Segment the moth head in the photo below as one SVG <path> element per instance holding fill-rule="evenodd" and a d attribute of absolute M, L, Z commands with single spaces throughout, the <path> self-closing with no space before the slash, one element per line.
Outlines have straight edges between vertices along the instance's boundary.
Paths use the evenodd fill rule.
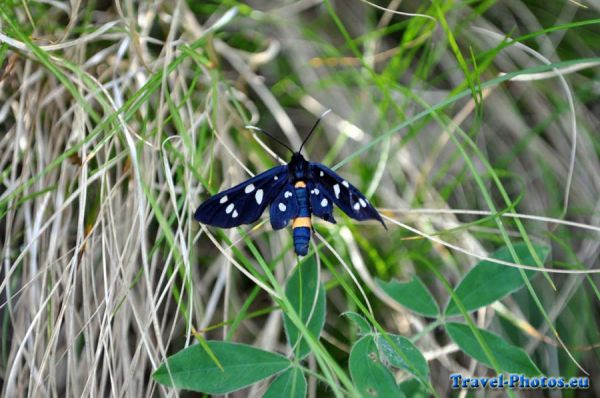
<path fill-rule="evenodd" d="M 299 180 L 306 181 L 308 174 L 308 168 L 309 164 L 300 152 L 295 152 L 292 156 L 292 158 L 288 166 L 290 174 L 294 182 Z"/>
<path fill-rule="evenodd" d="M 294 152 L 292 156 L 291 163 L 300 163 L 304 161 L 305 162 L 306 160 L 300 152 Z"/>

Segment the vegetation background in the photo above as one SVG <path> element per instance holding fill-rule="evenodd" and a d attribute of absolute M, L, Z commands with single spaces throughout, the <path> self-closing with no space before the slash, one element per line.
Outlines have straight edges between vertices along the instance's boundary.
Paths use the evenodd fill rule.
<path fill-rule="evenodd" d="M 354 325 L 340 314 L 367 308 L 352 275 L 366 291 L 373 317 L 384 330 L 411 338 L 429 363 L 431 394 L 466 396 L 449 388 L 449 373 L 493 375 L 489 368 L 468 356 L 440 329 L 445 317 L 433 319 L 417 314 L 386 295 L 377 280 L 420 278 L 441 306 L 449 300 L 450 291 L 473 266 L 496 249 L 524 241 L 551 248 L 551 254 L 530 286 L 471 314 L 476 324 L 524 350 L 545 374 L 569 376 L 600 375 L 599 253 L 600 179 L 600 58 L 599 3 L 590 1 L 319 1 L 41 1 L 0 0 L 0 225 L 2 260 L 0 275 L 0 364 L 3 396 L 174 396 L 177 390 L 157 384 L 150 376 L 166 357 L 195 342 L 194 337 L 241 342 L 270 351 L 287 353 L 280 307 L 264 289 L 280 291 L 296 265 L 289 230 L 272 231 L 265 215 L 258 224 L 228 231 L 203 227 L 192 219 L 196 206 L 210 195 L 290 158 L 288 152 L 266 137 L 243 128 L 246 123 L 260 126 L 296 148 L 317 117 L 327 109 L 333 109 L 304 150 L 308 158 L 330 166 L 362 190 L 387 218 L 388 231 L 375 223 L 356 223 L 338 211 L 336 225 L 316 221 L 321 277 L 326 289 L 327 315 L 320 342 L 329 364 L 346 369 L 350 346 L 358 339 Z M 338 394 L 337 387 L 318 378 L 317 352 L 308 359 L 310 397 Z M 593 377 L 589 391 L 523 391 L 524 396 L 600 396 L 600 385 Z M 261 395 L 267 383 L 258 383 L 234 396 Z M 260 264 L 272 270 L 276 280 L 266 279 Z M 503 397 L 503 391 L 468 394 Z M 407 372 L 395 370 L 398 381 L 407 380 Z M 481 285 L 494 289 L 494 276 Z"/>

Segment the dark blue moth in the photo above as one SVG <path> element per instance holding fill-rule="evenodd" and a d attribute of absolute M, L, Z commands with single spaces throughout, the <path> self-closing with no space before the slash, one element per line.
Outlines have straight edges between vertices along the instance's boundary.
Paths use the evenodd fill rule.
<path fill-rule="evenodd" d="M 295 251 L 299 256 L 307 255 L 311 232 L 311 214 L 332 223 L 336 223 L 333 214 L 333 203 L 350 217 L 359 221 L 371 219 L 379 221 L 386 227 L 380 215 L 360 191 L 330 169 L 319 163 L 307 161 L 300 153 L 304 144 L 317 126 L 319 118 L 296 153 L 286 145 L 276 140 L 293 152 L 291 160 L 287 165 L 277 166 L 242 183 L 213 196 L 199 206 L 195 213 L 195 219 L 201 223 L 223 228 L 228 228 L 255 222 L 269 205 L 270 220 L 272 227 L 276 230 L 286 227 L 291 219 Z"/>

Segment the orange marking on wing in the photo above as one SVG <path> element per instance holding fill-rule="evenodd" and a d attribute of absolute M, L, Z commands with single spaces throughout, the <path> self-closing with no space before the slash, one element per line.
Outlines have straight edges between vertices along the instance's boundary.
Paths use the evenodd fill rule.
<path fill-rule="evenodd" d="M 311 226 L 311 218 L 309 217 L 298 217 L 293 219 L 292 228 L 293 229 L 299 227 L 306 227 L 310 228 Z"/>

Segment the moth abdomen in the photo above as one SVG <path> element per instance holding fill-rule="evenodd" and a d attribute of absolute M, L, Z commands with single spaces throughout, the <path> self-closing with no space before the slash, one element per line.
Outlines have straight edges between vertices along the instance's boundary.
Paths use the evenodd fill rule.
<path fill-rule="evenodd" d="M 297 217 L 293 219 L 292 227 L 293 231 L 293 238 L 295 250 L 297 254 L 302 256 L 307 255 L 311 232 L 311 216 L 306 185 L 304 181 L 297 181 L 294 185 L 298 206 L 298 213 Z"/>
<path fill-rule="evenodd" d="M 295 227 L 293 230 L 293 237 L 295 252 L 301 256 L 305 256 L 308 252 L 309 240 L 310 242 L 311 227 L 302 226 L 300 227 Z"/>

